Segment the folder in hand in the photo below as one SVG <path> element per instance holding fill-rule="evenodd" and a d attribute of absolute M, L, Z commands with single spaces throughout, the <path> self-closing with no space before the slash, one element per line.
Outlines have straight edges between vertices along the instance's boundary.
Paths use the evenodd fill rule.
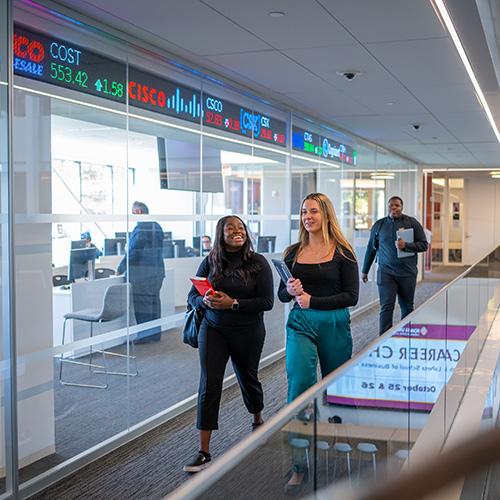
<path fill-rule="evenodd" d="M 205 295 L 209 290 L 213 291 L 213 287 L 209 281 L 206 277 L 200 277 L 197 276 L 189 278 L 200 295 L 205 296 Z"/>
<path fill-rule="evenodd" d="M 292 276 L 285 262 L 281 260 L 276 259 L 272 259 L 272 263 L 273 263 L 281 279 L 286 286 L 288 279 L 292 278 Z"/>
<path fill-rule="evenodd" d="M 414 243 L 414 231 L 412 227 L 407 229 L 399 229 L 396 233 L 398 239 L 403 239 L 407 243 Z M 397 257 L 402 258 L 409 257 L 415 255 L 415 252 L 411 252 L 400 250 L 397 246 L 397 242 L 395 242 L 397 250 Z"/>

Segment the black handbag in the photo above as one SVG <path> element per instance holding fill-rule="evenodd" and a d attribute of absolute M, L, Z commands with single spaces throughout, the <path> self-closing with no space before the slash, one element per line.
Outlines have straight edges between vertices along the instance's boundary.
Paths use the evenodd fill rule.
<path fill-rule="evenodd" d="M 189 306 L 185 314 L 185 322 L 183 330 L 183 342 L 189 345 L 194 348 L 198 348 L 198 337 L 200 326 L 204 316 L 204 311 L 201 309 L 191 308 L 193 307 Z"/>

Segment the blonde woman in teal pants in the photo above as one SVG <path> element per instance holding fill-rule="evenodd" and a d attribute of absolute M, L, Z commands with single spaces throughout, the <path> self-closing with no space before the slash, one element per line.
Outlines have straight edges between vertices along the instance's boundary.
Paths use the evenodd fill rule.
<path fill-rule="evenodd" d="M 279 299 L 283 302 L 295 301 L 287 322 L 286 366 L 288 383 L 288 402 L 292 401 L 302 393 L 317 382 L 316 374 L 318 360 L 323 377 L 337 368 L 352 356 L 352 340 L 350 328 L 350 316 L 348 308 L 355 305 L 358 300 L 359 284 L 358 267 L 352 247 L 341 231 L 332 203 L 326 195 L 319 193 L 311 193 L 302 201 L 299 234 L 299 242 L 287 248 L 283 257 L 293 277 L 285 284 L 281 283 L 278 293 Z M 286 492 L 293 494 L 300 490 L 307 479 L 304 464 L 294 458 L 293 472 L 286 487 Z"/>

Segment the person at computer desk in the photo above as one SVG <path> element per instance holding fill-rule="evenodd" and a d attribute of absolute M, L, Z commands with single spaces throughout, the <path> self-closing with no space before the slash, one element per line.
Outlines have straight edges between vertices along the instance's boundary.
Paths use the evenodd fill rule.
<path fill-rule="evenodd" d="M 151 221 L 145 221 L 137 223 L 129 239 L 127 251 L 117 269 L 117 274 L 127 274 L 132 287 L 132 292 L 136 323 L 140 324 L 160 318 L 161 314 L 160 292 L 165 274 L 163 258 L 163 230 L 157 222 Z M 155 327 L 139 333 L 135 342 L 146 342 L 159 341 L 161 337 L 161 327 Z M 135 201 L 132 206 L 132 214 L 138 215 L 149 214 L 149 209 L 144 203 Z"/>
<path fill-rule="evenodd" d="M 212 241 L 211 237 L 207 235 L 203 235 L 201 238 L 202 250 L 202 255 L 204 256 L 209 254 L 212 249 Z"/>
<path fill-rule="evenodd" d="M 89 231 L 85 231 L 80 235 L 81 240 L 85 241 L 85 244 L 87 248 L 95 248 L 96 250 L 96 258 L 100 258 L 103 254 L 102 253 L 95 245 L 92 241 L 91 239 L 91 235 Z"/>

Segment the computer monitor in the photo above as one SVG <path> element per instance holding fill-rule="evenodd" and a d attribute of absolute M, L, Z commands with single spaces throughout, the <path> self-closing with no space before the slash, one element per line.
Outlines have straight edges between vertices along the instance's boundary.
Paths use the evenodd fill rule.
<path fill-rule="evenodd" d="M 164 239 L 171 240 L 172 240 L 173 236 L 171 231 L 164 231 Z"/>
<path fill-rule="evenodd" d="M 273 253 L 275 252 L 275 248 L 276 236 L 258 236 L 257 239 L 257 252 L 262 253 Z"/>
<path fill-rule="evenodd" d="M 172 258 L 185 257 L 186 253 L 185 240 L 171 240 L 163 239 L 163 258 Z"/>
<path fill-rule="evenodd" d="M 116 238 L 106 238 L 104 241 L 104 256 L 113 255 L 124 255 L 125 251 L 126 242 L 126 238 L 122 237 L 123 238 L 118 237 Z"/>
<path fill-rule="evenodd" d="M 198 251 L 201 252 L 201 237 L 199 236 L 193 236 L 193 248 Z"/>
<path fill-rule="evenodd" d="M 78 249 L 85 248 L 86 246 L 86 240 L 72 240 L 71 243 L 71 249 Z"/>
<path fill-rule="evenodd" d="M 68 281 L 73 282 L 77 279 L 87 277 L 90 279 L 94 279 L 94 274 L 96 254 L 97 249 L 93 247 L 73 249 L 70 252 L 70 258 L 68 274 Z"/>
<path fill-rule="evenodd" d="M 115 238 L 122 238 L 126 239 L 128 234 L 129 238 L 131 234 L 130 230 L 127 234 L 127 232 L 115 232 Z"/>

